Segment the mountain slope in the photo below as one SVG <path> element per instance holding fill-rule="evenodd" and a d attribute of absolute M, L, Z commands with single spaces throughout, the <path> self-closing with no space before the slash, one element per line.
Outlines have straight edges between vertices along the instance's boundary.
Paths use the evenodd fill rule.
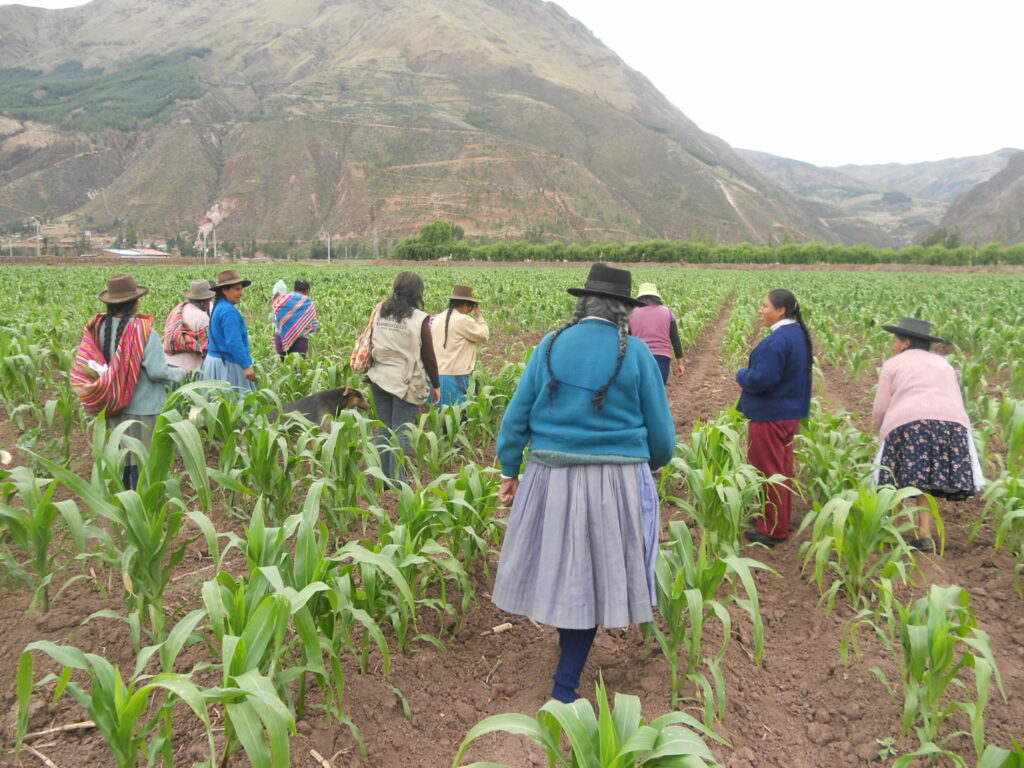
<path fill-rule="evenodd" d="M 1005 168 L 987 181 L 977 185 L 959 197 L 951 206 L 942 220 L 941 225 L 947 232 L 958 232 L 960 241 L 965 244 L 980 245 L 997 242 L 1007 245 L 1024 242 L 1024 150 L 1011 156 Z"/>
<path fill-rule="evenodd" d="M 452 218 L 471 235 L 498 238 L 524 235 L 595 241 L 654 236 L 761 242 L 835 238 L 787 192 L 751 168 L 722 141 L 702 131 L 559 6 L 537 0 L 93 0 L 86 6 L 59 11 L 0 6 L 0 67 L 48 71 L 70 61 L 109 73 L 131 67 L 152 54 L 172 54 L 187 46 L 209 52 L 186 60 L 192 81 L 167 90 L 168 117 L 129 117 L 121 132 L 61 134 L 62 139 L 114 154 L 117 163 L 90 165 L 92 201 L 81 203 L 84 192 L 49 196 L 41 177 L 60 157 L 52 146 L 38 148 L 31 163 L 0 161 L 0 221 L 32 212 L 53 215 L 76 209 L 100 226 L 128 220 L 147 231 L 193 228 L 216 205 L 222 237 L 306 237 L 326 229 L 337 235 L 362 237 L 380 229 L 386 239 L 404 236 L 435 217 Z M 53 130 L 22 120 L 12 134 L 50 134 Z"/>

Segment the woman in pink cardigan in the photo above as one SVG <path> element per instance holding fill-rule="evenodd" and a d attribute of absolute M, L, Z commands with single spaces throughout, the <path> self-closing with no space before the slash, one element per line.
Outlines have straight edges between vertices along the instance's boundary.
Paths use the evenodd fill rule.
<path fill-rule="evenodd" d="M 943 343 L 942 339 L 931 335 L 932 323 L 904 316 L 897 325 L 884 325 L 884 330 L 894 334 L 893 355 L 883 364 L 873 407 L 873 419 L 882 441 L 876 463 L 882 466 L 878 473 L 879 485 L 890 484 L 900 488 L 912 486 L 937 498 L 960 500 L 973 496 L 985 483 L 977 456 L 957 374 L 943 357 L 930 351 L 931 343 Z M 910 545 L 922 552 L 934 552 L 930 517 L 922 507 L 918 514 L 918 536 Z"/>

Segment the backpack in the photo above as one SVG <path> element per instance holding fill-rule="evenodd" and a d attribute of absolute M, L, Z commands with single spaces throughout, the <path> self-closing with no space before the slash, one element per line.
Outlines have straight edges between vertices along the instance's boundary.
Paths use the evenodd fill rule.
<path fill-rule="evenodd" d="M 364 374 L 369 370 L 372 358 L 372 333 L 374 324 L 383 301 L 375 306 L 366 326 L 356 341 L 350 357 L 350 367 L 353 372 L 359 374 Z"/>

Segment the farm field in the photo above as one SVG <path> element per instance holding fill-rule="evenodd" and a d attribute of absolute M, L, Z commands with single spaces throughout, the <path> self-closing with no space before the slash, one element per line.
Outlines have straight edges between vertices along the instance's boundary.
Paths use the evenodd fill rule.
<path fill-rule="evenodd" d="M 241 276 L 254 280 L 240 306 L 249 324 L 260 390 L 239 404 L 190 382 L 171 396 L 135 494 L 120 487 L 121 448 L 83 412 L 66 380 L 83 325 L 102 306 L 95 298 L 117 267 L 0 266 L 0 280 L 17 291 L 0 319 L 0 490 L 0 765 L 112 766 L 156 764 L 207 765 L 213 749 L 220 766 L 451 766 L 467 732 L 486 716 L 515 712 L 533 716 L 546 700 L 557 652 L 557 632 L 495 609 L 488 600 L 507 511 L 498 506 L 493 437 L 530 348 L 573 313 L 566 287 L 583 285 L 587 268 L 409 266 L 424 276 L 428 311 L 440 311 L 454 282 L 472 285 L 492 330 L 466 407 L 424 411 L 413 434 L 412 485 L 399 493 L 383 490 L 370 415 L 348 411 L 327 430 L 270 418 L 280 403 L 340 385 L 369 390 L 348 367 L 348 354 L 373 305 L 385 297 L 399 266 L 305 266 L 240 265 Z M 676 460 L 661 473 L 663 571 L 658 632 L 600 630 L 579 692 L 590 697 L 600 678 L 609 692 L 636 695 L 647 721 L 680 709 L 729 743 L 703 738 L 718 764 L 735 768 L 929 764 L 909 756 L 928 742 L 944 753 L 935 765 L 1021 765 L 1002 755 L 1024 736 L 1024 275 L 913 272 L 725 270 L 633 266 L 633 282 L 654 281 L 679 320 L 688 373 L 668 385 L 678 438 Z M 946 550 L 940 555 L 916 555 L 899 544 L 908 524 L 868 482 L 876 444 L 869 417 L 873 385 L 893 338 L 880 328 L 906 314 L 933 320 L 961 377 L 989 487 L 974 500 L 941 504 Z M 801 531 L 774 550 L 741 545 L 738 536 L 763 482 L 745 464 L 743 425 L 729 411 L 739 392 L 732 378 L 758 337 L 756 306 L 776 286 L 796 292 L 815 341 L 815 404 L 798 440 Z M 322 323 L 307 361 L 276 359 L 268 310 L 272 283 L 309 278 Z M 157 328 L 192 278 L 214 277 L 193 267 L 129 267 L 140 284 L 152 287 L 139 309 L 156 315 Z M 463 758 L 520 767 L 549 764 L 544 751 L 523 736 L 495 732 L 476 741 Z M 905 658 L 900 633 L 929 640 L 938 664 Z M 32 736 L 16 759 L 19 689 L 30 704 L 21 728 Z M 841 543 L 827 538 L 839 507 L 849 508 Z M 139 703 L 132 711 L 113 693 L 118 675 Z M 101 727 L 38 733 L 91 719 Z M 902 667 L 920 672 L 920 686 L 903 685 Z M 674 584 L 698 591 L 692 604 Z"/>

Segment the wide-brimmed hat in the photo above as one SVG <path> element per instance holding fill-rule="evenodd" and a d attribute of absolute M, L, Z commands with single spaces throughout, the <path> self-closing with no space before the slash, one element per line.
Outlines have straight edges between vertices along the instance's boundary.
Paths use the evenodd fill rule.
<path fill-rule="evenodd" d="M 593 295 L 617 299 L 632 307 L 644 306 L 645 302 L 633 298 L 631 287 L 631 273 L 626 270 L 611 267 L 603 263 L 594 263 L 591 268 L 586 282 L 583 288 L 570 288 L 566 291 L 575 297 Z"/>
<path fill-rule="evenodd" d="M 191 281 L 189 289 L 183 292 L 183 297 L 190 300 L 201 301 L 211 299 L 216 295 L 210 287 L 209 281 L 204 279 L 199 279 Z"/>
<path fill-rule="evenodd" d="M 215 287 L 222 288 L 241 283 L 245 287 L 251 285 L 252 281 L 243 279 L 239 276 L 237 271 L 232 269 L 222 271 L 217 274 L 217 281 Z"/>
<path fill-rule="evenodd" d="M 895 325 L 882 325 L 884 330 L 894 334 L 908 338 L 918 339 L 934 343 L 946 343 L 944 339 L 931 335 L 933 324 L 930 322 L 914 318 L 904 317 Z"/>
<path fill-rule="evenodd" d="M 107 278 L 107 289 L 99 294 L 98 299 L 107 304 L 118 304 L 139 298 L 149 292 L 149 288 L 137 285 L 134 278 L 126 273 Z"/>
<path fill-rule="evenodd" d="M 652 296 L 662 300 L 662 298 L 655 283 L 645 282 L 646 283 L 641 283 L 637 291 L 637 299 L 640 299 L 646 296 Z"/>
<path fill-rule="evenodd" d="M 472 287 L 461 285 L 454 285 L 451 294 L 446 297 L 451 300 L 457 300 L 478 304 L 481 302 L 473 297 L 473 291 Z"/>

